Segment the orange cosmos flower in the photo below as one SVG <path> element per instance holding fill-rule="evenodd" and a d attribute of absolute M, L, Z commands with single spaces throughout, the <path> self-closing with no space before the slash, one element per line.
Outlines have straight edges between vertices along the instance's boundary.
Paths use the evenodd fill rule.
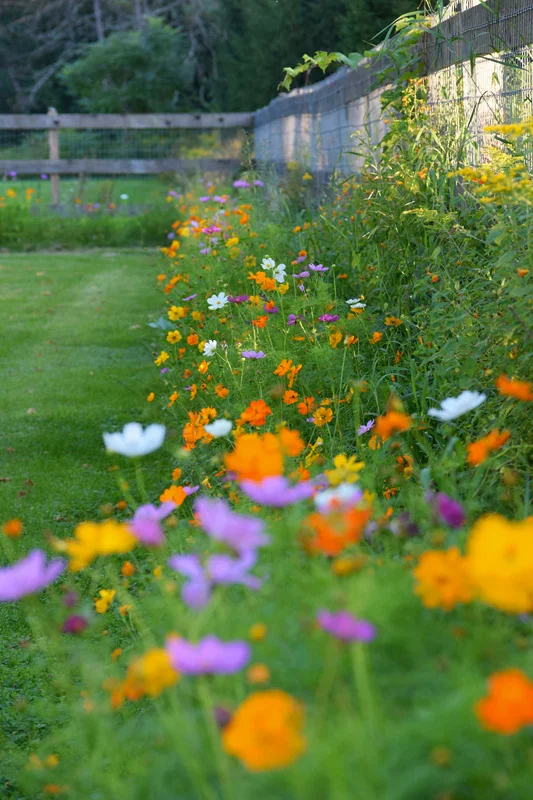
<path fill-rule="evenodd" d="M 260 399 L 251 402 L 247 409 L 241 414 L 241 416 L 237 422 L 237 424 L 241 425 L 248 423 L 254 427 L 258 427 L 264 425 L 268 416 L 272 414 L 270 407 L 266 404 L 264 400 Z"/>
<path fill-rule="evenodd" d="M 228 470 L 236 474 L 238 481 L 249 480 L 260 482 L 264 478 L 283 474 L 283 455 L 279 438 L 269 432 L 261 436 L 256 433 L 252 434 L 244 434 L 237 439 L 234 451 L 226 455 L 224 459 L 225 465 Z"/>
<path fill-rule="evenodd" d="M 252 321 L 252 325 L 257 328 L 265 328 L 269 318 L 268 314 L 263 316 L 260 316 Z"/>
<path fill-rule="evenodd" d="M 382 338 L 383 337 L 383 333 L 379 332 L 375 331 L 377 332 L 374 332 L 370 340 L 371 343 L 374 344 L 378 343 Z"/>
<path fill-rule="evenodd" d="M 477 466 L 483 463 L 488 457 L 491 452 L 501 449 L 510 437 L 511 434 L 509 430 L 505 430 L 500 433 L 496 428 L 486 436 L 474 442 L 467 445 L 468 456 L 466 461 L 472 466 Z"/>
<path fill-rule="evenodd" d="M 204 374 L 208 371 L 209 367 L 209 363 L 207 361 L 203 360 L 198 367 L 198 371 L 200 374 Z"/>
<path fill-rule="evenodd" d="M 194 346 L 198 344 L 199 340 L 199 338 L 197 334 L 190 334 L 187 338 L 187 342 L 190 346 Z"/>
<path fill-rule="evenodd" d="M 314 397 L 305 397 L 303 401 L 298 404 L 297 409 L 299 413 L 305 416 L 311 413 L 314 406 Z"/>
<path fill-rule="evenodd" d="M 178 507 L 183 503 L 187 496 L 183 488 L 184 487 L 172 485 L 165 490 L 160 496 L 160 501 L 162 502 L 173 501 Z"/>
<path fill-rule="evenodd" d="M 457 603 L 467 603 L 472 601 L 474 595 L 473 584 L 469 576 L 467 562 L 457 547 L 453 547 L 446 551 L 434 551 L 428 550 L 421 555 L 419 562 L 413 573 L 416 580 L 415 593 L 420 596 L 425 606 L 429 608 L 441 608 L 446 611 L 451 610 Z"/>
<path fill-rule="evenodd" d="M 398 432 L 402 432 L 410 428 L 412 424 L 411 418 L 403 412 L 391 410 L 384 415 L 377 418 L 374 429 L 376 435 L 380 437 L 383 442 L 388 440 L 391 436 Z"/>
<path fill-rule="evenodd" d="M 282 399 L 284 404 L 290 405 L 298 402 L 299 397 L 298 393 L 292 390 L 286 390 L 283 395 Z"/>
<path fill-rule="evenodd" d="M 303 706 L 289 695 L 281 690 L 272 689 L 268 691 L 254 693 L 241 704 L 222 733 L 223 750 L 236 757 L 252 772 L 257 772 L 285 767 L 294 762 L 305 750 L 306 742 L 302 734 L 304 715 Z"/>
<path fill-rule="evenodd" d="M 402 324 L 402 320 L 391 315 L 385 318 L 385 325 L 389 326 L 393 326 L 396 327 Z"/>
<path fill-rule="evenodd" d="M 282 427 L 279 432 L 278 437 L 284 454 L 291 457 L 297 457 L 304 449 L 305 445 L 297 431 L 290 430 L 286 427 Z"/>
<path fill-rule="evenodd" d="M 489 680 L 489 691 L 487 696 L 479 701 L 475 707 L 476 715 L 485 729 L 506 735 L 510 735 L 519 731 L 522 727 L 533 724 L 533 683 L 521 670 L 512 668 L 493 674 Z"/>
<path fill-rule="evenodd" d="M 311 554 L 321 553 L 331 557 L 339 555 L 344 549 L 360 540 L 365 526 L 371 515 L 371 508 L 353 508 L 346 510 L 335 510 L 327 514 L 313 513 L 309 515 L 303 520 L 302 527 L 303 545 L 305 550 Z"/>
<path fill-rule="evenodd" d="M 517 268 L 517 273 L 519 277 L 525 277 L 528 273 L 529 275 L 529 269 Z"/>
<path fill-rule="evenodd" d="M 287 374 L 293 363 L 292 360 L 282 359 L 282 360 L 276 369 L 275 369 L 273 374 L 277 375 L 281 377 Z"/>
<path fill-rule="evenodd" d="M 23 528 L 23 524 L 21 520 L 16 518 L 10 520 L 3 524 L 2 529 L 3 534 L 10 538 L 18 538 L 22 533 Z"/>
<path fill-rule="evenodd" d="M 302 368 L 302 364 L 291 367 L 287 373 L 288 377 L 288 385 L 289 389 L 292 389 L 295 379 L 298 374 Z"/>
<path fill-rule="evenodd" d="M 500 375 L 495 382 L 500 394 L 525 401 L 533 401 L 533 383 L 526 381 L 520 381 L 512 378 L 510 379 L 504 375 Z"/>
<path fill-rule="evenodd" d="M 219 397 L 223 399 L 227 397 L 229 394 L 229 390 L 222 385 L 223 384 L 218 384 L 215 388 L 215 392 Z"/>

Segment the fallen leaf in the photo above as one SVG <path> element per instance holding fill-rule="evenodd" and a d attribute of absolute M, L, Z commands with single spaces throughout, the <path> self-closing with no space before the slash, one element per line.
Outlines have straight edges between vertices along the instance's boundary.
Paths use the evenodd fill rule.
<path fill-rule="evenodd" d="M 37 413 L 35 408 L 29 408 L 28 410 L 27 408 L 26 414 L 33 414 Z"/>

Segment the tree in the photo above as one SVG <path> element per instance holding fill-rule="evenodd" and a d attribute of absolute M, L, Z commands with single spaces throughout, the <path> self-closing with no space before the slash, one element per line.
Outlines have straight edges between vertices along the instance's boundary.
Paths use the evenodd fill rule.
<path fill-rule="evenodd" d="M 83 110 L 92 113 L 127 113 L 171 112 L 178 108 L 195 107 L 190 93 L 193 74 L 192 66 L 187 55 L 187 41 L 181 29 L 167 27 L 160 19 L 148 18 L 140 29 L 121 33 L 114 33 L 103 41 L 90 45 L 83 56 L 63 69 L 61 75 L 70 93 L 76 97 Z"/>

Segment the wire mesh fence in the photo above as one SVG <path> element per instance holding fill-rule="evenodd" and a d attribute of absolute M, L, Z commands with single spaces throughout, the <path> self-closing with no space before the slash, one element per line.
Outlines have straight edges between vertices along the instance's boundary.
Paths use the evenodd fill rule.
<path fill-rule="evenodd" d="M 420 54 L 425 71 L 428 91 L 428 105 L 436 127 L 443 126 L 447 131 L 468 129 L 468 140 L 465 150 L 466 159 L 473 163 L 483 160 L 485 146 L 496 142 L 495 137 L 485 131 L 487 125 L 521 121 L 533 115 L 533 4 L 519 0 L 455 0 L 444 11 L 440 18 L 430 18 L 431 30 L 424 36 Z M 355 70 L 344 68 L 319 83 L 277 98 L 255 114 L 255 153 L 258 160 L 282 168 L 294 160 L 315 174 L 351 174 L 361 168 L 363 161 L 360 148 L 362 142 L 378 145 L 387 129 L 387 122 L 381 111 L 380 95 L 386 87 L 379 84 L 379 61 L 365 61 Z"/>

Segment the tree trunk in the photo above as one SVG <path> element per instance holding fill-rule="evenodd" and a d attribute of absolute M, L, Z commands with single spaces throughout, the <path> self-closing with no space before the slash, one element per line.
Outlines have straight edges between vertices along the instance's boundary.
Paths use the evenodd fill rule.
<path fill-rule="evenodd" d="M 96 32 L 97 40 L 101 43 L 104 39 L 104 30 L 103 26 L 102 17 L 101 5 L 100 0 L 93 0 L 94 6 L 94 13 Z"/>

